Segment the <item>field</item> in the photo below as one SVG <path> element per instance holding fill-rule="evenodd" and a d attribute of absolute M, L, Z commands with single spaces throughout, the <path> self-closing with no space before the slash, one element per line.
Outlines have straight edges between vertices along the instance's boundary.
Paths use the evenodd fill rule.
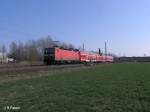
<path fill-rule="evenodd" d="M 0 112 L 8 112 L 7 106 L 12 107 L 20 107 L 20 110 L 9 110 L 16 112 L 146 112 L 150 111 L 150 63 L 121 63 L 119 64 L 103 64 L 84 69 L 80 69 L 66 72 L 61 72 L 63 73 L 58 72 L 54 75 L 45 75 L 40 77 L 36 77 L 28 79 L 23 79 L 12 81 L 4 82 L 0 82 Z"/>

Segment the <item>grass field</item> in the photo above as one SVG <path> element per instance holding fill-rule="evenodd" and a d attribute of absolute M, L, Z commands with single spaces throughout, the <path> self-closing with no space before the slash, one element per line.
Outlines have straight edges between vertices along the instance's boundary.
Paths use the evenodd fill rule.
<path fill-rule="evenodd" d="M 106 64 L 86 69 L 74 71 L 75 72 L 58 73 L 58 75 L 52 75 L 40 77 L 29 79 L 23 79 L 11 82 L 0 83 L 0 112 L 5 112 L 4 107 L 9 106 L 20 107 L 20 110 L 14 110 L 14 112 L 74 112 L 150 112 L 150 63 L 123 63 L 121 64 Z"/>

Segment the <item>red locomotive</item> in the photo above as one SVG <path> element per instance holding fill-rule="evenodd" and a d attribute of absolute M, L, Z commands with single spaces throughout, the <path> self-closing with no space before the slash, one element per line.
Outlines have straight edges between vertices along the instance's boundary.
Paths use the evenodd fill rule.
<path fill-rule="evenodd" d="M 83 51 L 74 50 L 62 49 L 58 47 L 54 47 L 50 48 L 45 48 L 44 55 L 44 63 L 47 64 L 54 64 L 69 63 L 81 63 L 96 62 L 113 62 L 113 58 L 112 56 L 96 54 L 91 53 Z"/>

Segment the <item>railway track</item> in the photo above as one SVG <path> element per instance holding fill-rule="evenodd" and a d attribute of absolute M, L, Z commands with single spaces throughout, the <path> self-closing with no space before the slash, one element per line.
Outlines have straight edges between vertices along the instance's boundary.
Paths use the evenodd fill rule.
<path fill-rule="evenodd" d="M 0 69 L 7 68 L 14 68 L 18 67 L 16 68 L 21 67 L 28 67 L 31 66 L 29 67 L 36 66 L 44 66 L 44 64 L 31 64 L 33 65 L 27 64 L 1 64 L 0 67 Z"/>
<path fill-rule="evenodd" d="M 21 72 L 35 72 L 43 70 L 58 70 L 56 69 L 60 70 L 58 69 L 73 68 L 82 67 L 85 65 L 81 64 L 72 64 L 68 65 L 52 65 L 48 66 L 42 65 L 36 65 L 28 66 L 30 65 L 26 66 L 28 65 L 24 66 L 18 66 L 20 65 L 11 66 L 13 65 L 5 66 L 0 66 L 0 74 L 5 73 L 9 73 L 18 72 L 16 73 Z"/>

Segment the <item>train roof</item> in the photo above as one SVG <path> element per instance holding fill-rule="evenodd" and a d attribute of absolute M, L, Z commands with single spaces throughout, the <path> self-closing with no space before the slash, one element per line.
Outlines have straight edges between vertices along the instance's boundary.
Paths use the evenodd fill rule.
<path fill-rule="evenodd" d="M 79 49 L 69 48 L 67 48 L 55 46 L 53 47 L 48 47 L 44 49 L 54 48 L 58 48 L 64 50 L 75 51 L 79 51 Z"/>

